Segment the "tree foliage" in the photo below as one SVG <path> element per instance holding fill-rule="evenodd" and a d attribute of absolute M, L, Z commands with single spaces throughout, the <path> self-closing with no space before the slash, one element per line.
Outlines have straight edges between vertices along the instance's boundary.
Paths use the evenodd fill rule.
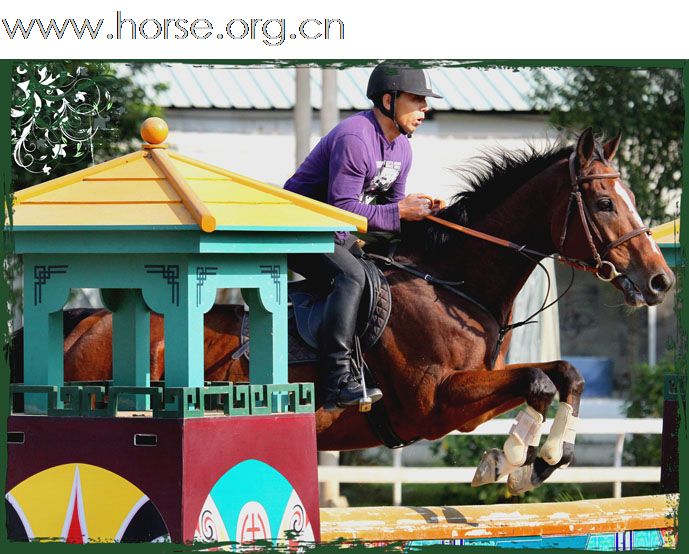
<path fill-rule="evenodd" d="M 12 161 L 12 187 L 15 191 L 59 177 L 130 152 L 138 148 L 140 126 L 147 117 L 161 115 L 161 109 L 154 105 L 148 95 L 165 89 L 167 85 L 155 85 L 146 91 L 135 79 L 136 75 L 150 70 L 150 64 L 134 64 L 120 65 L 87 61 L 16 62 L 12 70 L 11 127 Z M 7 255 L 3 268 L 6 281 L 13 284 L 10 293 L 10 302 L 14 310 L 21 313 L 23 309 L 19 275 L 20 269 L 19 258 Z"/>
<path fill-rule="evenodd" d="M 676 367 L 670 358 L 666 358 L 655 366 L 643 364 L 635 368 L 634 379 L 631 383 L 626 404 L 626 415 L 630 418 L 663 418 L 663 386 L 665 374 L 676 374 Z M 661 438 L 658 434 L 648 436 L 635 434 L 625 448 L 626 461 L 631 465 L 646 466 L 658 465 L 661 459 Z"/>
<path fill-rule="evenodd" d="M 682 142 L 684 123 L 684 110 L 682 73 L 679 69 L 583 67 L 563 70 L 560 74 L 564 79 L 564 83 L 554 82 L 545 71 L 540 73 L 534 99 L 538 108 L 549 112 L 549 120 L 570 139 L 578 132 L 590 126 L 596 131 L 609 137 L 621 129 L 624 143 L 616 160 L 623 177 L 633 190 L 640 214 L 645 221 L 655 224 L 669 220 L 668 211 L 673 212 L 675 202 L 681 188 Z"/>
<path fill-rule="evenodd" d="M 161 109 L 152 104 L 147 95 L 164 87 L 156 86 L 148 91 L 135 81 L 135 75 L 149 70 L 149 64 L 114 65 L 110 63 L 63 61 L 33 62 L 18 62 L 13 68 L 11 123 L 13 187 L 17 190 L 88 167 L 132 151 L 139 136 L 140 125 L 148 116 L 160 115 Z"/>

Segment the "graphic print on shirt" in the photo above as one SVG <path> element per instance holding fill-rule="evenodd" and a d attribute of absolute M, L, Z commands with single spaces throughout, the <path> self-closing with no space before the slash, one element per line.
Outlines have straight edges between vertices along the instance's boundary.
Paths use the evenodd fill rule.
<path fill-rule="evenodd" d="M 382 160 L 376 162 L 377 170 L 376 174 L 366 185 L 362 193 L 362 202 L 367 203 L 371 203 L 377 196 L 387 192 L 396 180 L 401 172 L 401 161 Z"/>

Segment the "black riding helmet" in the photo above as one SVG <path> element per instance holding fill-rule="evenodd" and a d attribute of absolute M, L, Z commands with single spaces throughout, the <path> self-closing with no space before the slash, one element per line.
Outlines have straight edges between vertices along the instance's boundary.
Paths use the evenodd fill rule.
<path fill-rule="evenodd" d="M 395 101 L 399 92 L 405 92 L 427 97 L 443 98 L 432 90 L 430 80 L 425 70 L 388 62 L 383 62 L 376 66 L 370 75 L 367 88 L 367 96 L 382 113 L 393 121 L 401 133 L 411 138 L 411 134 L 402 129 L 395 118 Z M 391 101 L 390 110 L 384 107 L 382 99 L 385 93 L 391 93 Z"/>

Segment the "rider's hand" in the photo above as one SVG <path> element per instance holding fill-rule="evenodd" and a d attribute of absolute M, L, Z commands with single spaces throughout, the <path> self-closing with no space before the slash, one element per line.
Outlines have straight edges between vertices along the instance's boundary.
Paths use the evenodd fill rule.
<path fill-rule="evenodd" d="M 399 214 L 401 220 L 413 221 L 417 221 L 421 220 L 432 212 L 433 203 L 429 202 L 428 198 L 415 194 L 411 194 L 402 199 L 398 204 Z"/>
<path fill-rule="evenodd" d="M 445 201 L 441 199 L 433 198 L 432 201 L 432 205 L 431 210 L 432 214 L 435 214 L 446 207 L 446 203 Z"/>

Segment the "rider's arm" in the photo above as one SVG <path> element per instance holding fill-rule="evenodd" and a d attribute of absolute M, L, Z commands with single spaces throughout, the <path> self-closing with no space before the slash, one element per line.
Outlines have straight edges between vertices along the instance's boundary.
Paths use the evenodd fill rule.
<path fill-rule="evenodd" d="M 412 161 L 412 156 L 411 149 L 408 144 L 404 145 L 407 147 L 407 158 L 406 163 L 404 163 L 401 171 L 394 183 L 386 193 L 385 198 L 385 203 L 397 203 L 403 200 L 406 195 L 406 184 Z"/>
<path fill-rule="evenodd" d="M 403 220 L 418 221 L 431 213 L 426 201 L 415 194 L 406 195 L 406 183 L 411 165 L 411 150 L 409 147 L 408 152 L 408 159 L 396 181 L 387 192 L 385 198 L 385 204 L 392 203 L 397 204 L 399 217 Z"/>
<path fill-rule="evenodd" d="M 342 135 L 334 145 L 330 159 L 329 172 L 328 203 L 337 207 L 368 218 L 368 228 L 372 231 L 382 231 L 397 232 L 400 228 L 400 217 L 397 203 L 374 205 L 365 204 L 359 201 L 368 176 L 375 174 L 375 168 L 368 168 L 369 158 L 364 141 L 356 135 Z"/>

